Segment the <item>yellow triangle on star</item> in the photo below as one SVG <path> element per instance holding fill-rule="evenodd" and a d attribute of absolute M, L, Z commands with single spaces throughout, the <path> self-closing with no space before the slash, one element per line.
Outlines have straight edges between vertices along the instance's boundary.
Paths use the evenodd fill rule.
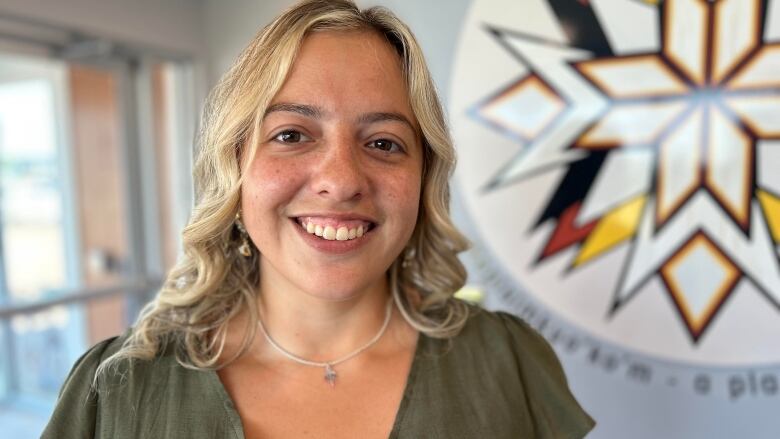
<path fill-rule="evenodd" d="M 642 195 L 627 202 L 608 213 L 602 218 L 588 237 L 579 252 L 574 262 L 574 266 L 578 266 L 600 255 L 634 235 L 640 219 L 642 211 L 646 201 L 646 196 Z"/>
<path fill-rule="evenodd" d="M 773 239 L 776 243 L 780 243 L 780 198 L 773 195 L 768 192 L 759 189 L 757 192 L 757 197 L 759 200 Z"/>

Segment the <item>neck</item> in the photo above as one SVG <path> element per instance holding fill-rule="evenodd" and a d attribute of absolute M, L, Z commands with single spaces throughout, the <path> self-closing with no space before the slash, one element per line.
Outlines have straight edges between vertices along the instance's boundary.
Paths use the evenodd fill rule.
<path fill-rule="evenodd" d="M 297 290 L 291 285 L 282 285 L 269 279 L 262 279 L 258 304 L 261 319 L 268 334 L 284 349 L 300 357 L 313 361 L 331 361 L 348 354 L 362 346 L 376 335 L 381 328 L 386 316 L 387 304 L 390 294 L 387 281 L 383 278 L 380 282 L 346 299 L 333 299 L 317 297 Z M 271 347 L 263 339 L 266 349 Z"/>

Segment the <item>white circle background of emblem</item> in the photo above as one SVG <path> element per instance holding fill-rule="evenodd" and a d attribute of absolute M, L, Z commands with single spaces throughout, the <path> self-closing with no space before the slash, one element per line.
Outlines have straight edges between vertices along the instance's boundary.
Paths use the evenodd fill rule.
<path fill-rule="evenodd" d="M 590 0 L 614 54 L 599 58 L 570 44 L 566 23 L 561 23 L 546 0 L 474 0 L 465 19 L 451 83 L 450 119 L 460 159 L 455 178 L 466 213 L 476 229 L 476 243 L 522 290 L 568 324 L 621 349 L 676 363 L 730 367 L 780 364 L 780 300 L 780 172 L 780 115 L 780 72 L 767 70 L 780 61 L 780 51 L 765 44 L 780 40 L 780 7 L 769 8 L 763 37 L 756 40 L 759 0 L 722 0 L 719 9 L 723 16 L 745 18 L 720 27 L 710 43 L 705 32 L 690 32 L 706 25 L 706 3 L 693 0 L 668 0 L 670 11 L 661 21 L 659 7 L 636 0 Z M 580 204 L 539 223 L 572 164 L 598 151 L 608 151 Z M 713 45 L 721 58 L 712 61 L 712 77 L 720 76 L 721 85 L 706 89 L 695 85 L 703 70 L 697 46 Z M 754 91 L 765 86 L 776 91 L 763 95 Z M 763 58 L 745 62 L 750 53 L 760 54 Z"/>

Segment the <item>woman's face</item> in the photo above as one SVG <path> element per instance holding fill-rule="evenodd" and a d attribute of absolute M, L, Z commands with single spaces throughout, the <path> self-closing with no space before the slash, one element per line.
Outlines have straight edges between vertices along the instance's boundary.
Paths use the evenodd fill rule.
<path fill-rule="evenodd" d="M 331 300 L 349 299 L 371 289 L 384 287 L 386 271 L 405 246 L 415 227 L 421 191 L 422 149 L 415 118 L 410 106 L 398 56 L 391 46 L 377 34 L 366 32 L 314 32 L 305 39 L 287 80 L 266 111 L 255 156 L 248 168 L 242 188 L 242 212 L 247 231 L 261 253 L 262 285 L 284 294 L 292 290 Z"/>

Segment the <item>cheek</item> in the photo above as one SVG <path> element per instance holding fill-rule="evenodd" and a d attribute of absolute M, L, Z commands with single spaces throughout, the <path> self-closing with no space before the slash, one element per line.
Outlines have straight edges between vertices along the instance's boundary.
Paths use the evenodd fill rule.
<path fill-rule="evenodd" d="M 388 182 L 387 186 L 388 194 L 386 200 L 388 208 L 392 209 L 398 212 L 398 216 L 405 231 L 410 235 L 416 224 L 420 203 L 421 189 L 420 178 L 419 174 L 407 174 Z"/>
<path fill-rule="evenodd" d="M 276 215 L 295 195 L 301 186 L 304 174 L 300 169 L 287 163 L 271 160 L 257 160 L 249 169 L 241 189 L 243 213 L 248 222 L 258 225 L 267 221 L 270 215 Z"/>

